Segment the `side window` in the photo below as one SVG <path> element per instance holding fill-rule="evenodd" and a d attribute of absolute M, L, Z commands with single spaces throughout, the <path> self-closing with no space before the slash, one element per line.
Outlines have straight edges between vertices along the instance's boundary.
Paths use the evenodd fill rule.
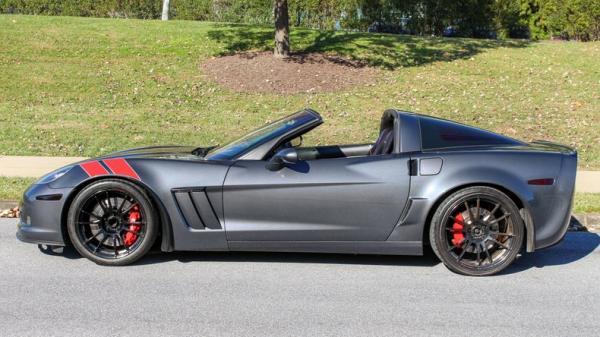
<path fill-rule="evenodd" d="M 513 139 L 480 129 L 443 120 L 426 117 L 421 117 L 420 122 L 422 145 L 423 150 L 427 150 L 454 147 L 492 145 L 515 145 L 520 143 Z"/>

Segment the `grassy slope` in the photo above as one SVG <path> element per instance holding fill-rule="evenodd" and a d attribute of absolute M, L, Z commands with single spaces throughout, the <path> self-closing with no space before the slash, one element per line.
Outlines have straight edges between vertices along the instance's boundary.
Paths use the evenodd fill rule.
<path fill-rule="evenodd" d="M 38 178 L 15 178 L 1 177 L 0 175 L 0 200 L 19 200 L 25 189 Z M 582 193 L 576 193 L 575 202 L 573 211 L 576 212 L 600 213 L 600 194 Z"/>
<path fill-rule="evenodd" d="M 382 79 L 377 86 L 363 87 L 337 93 L 282 95 L 232 93 L 204 79 L 198 65 L 208 57 L 237 50 L 268 49 L 271 45 L 271 29 L 200 22 L 178 21 L 167 22 L 153 21 L 0 15 L 0 154 L 77 155 L 90 156 L 128 147 L 165 143 L 204 145 L 217 143 L 241 134 L 263 123 L 305 106 L 320 110 L 328 122 L 315 131 L 308 141 L 313 143 L 360 142 L 375 138 L 379 116 L 385 107 L 395 107 L 444 117 L 490 129 L 523 139 L 548 139 L 576 146 L 580 154 L 580 168 L 600 168 L 600 43 L 510 42 L 463 39 L 438 39 L 372 34 L 322 32 L 296 29 L 292 32 L 293 48 L 313 51 L 335 51 L 382 66 Z"/>

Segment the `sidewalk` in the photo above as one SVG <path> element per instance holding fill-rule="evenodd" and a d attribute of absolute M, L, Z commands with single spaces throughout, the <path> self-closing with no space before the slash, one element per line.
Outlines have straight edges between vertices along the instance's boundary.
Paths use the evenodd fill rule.
<path fill-rule="evenodd" d="M 15 177 L 37 177 L 71 163 L 87 159 L 82 157 L 46 157 L 24 156 L 0 156 L 0 176 Z M 576 192 L 593 193 L 600 193 L 600 171 L 578 171 L 577 175 L 576 188 Z"/>
<path fill-rule="evenodd" d="M 583 171 L 581 170 L 577 172 L 576 185 L 576 192 L 589 193 L 600 193 L 600 171 Z"/>
<path fill-rule="evenodd" d="M 82 157 L 49 157 L 27 156 L 0 156 L 0 176 L 11 177 L 38 177 L 64 166 L 87 158 Z"/>

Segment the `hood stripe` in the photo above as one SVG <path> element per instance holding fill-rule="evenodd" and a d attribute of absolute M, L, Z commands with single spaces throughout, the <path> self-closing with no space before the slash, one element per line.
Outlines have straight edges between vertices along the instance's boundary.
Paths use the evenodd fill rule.
<path fill-rule="evenodd" d="M 80 166 L 86 173 L 88 176 L 93 177 L 101 175 L 107 175 L 110 173 L 97 161 L 88 161 L 90 162 L 81 163 Z"/>
<path fill-rule="evenodd" d="M 113 173 L 117 175 L 126 176 L 137 180 L 141 180 L 137 173 L 133 169 L 125 159 L 121 158 L 114 158 L 110 159 L 106 159 L 102 161 Z"/>

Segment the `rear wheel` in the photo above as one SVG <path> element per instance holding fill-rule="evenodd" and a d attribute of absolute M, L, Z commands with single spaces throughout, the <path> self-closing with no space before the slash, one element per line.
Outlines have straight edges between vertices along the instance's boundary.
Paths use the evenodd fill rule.
<path fill-rule="evenodd" d="M 133 262 L 145 255 L 152 246 L 157 236 L 157 218 L 149 198 L 145 191 L 133 184 L 122 180 L 109 179 L 96 182 L 83 189 L 75 198 L 69 210 L 67 226 L 71 241 L 78 252 L 83 256 L 99 264 L 106 265 L 125 265 Z"/>
<path fill-rule="evenodd" d="M 462 274 L 476 276 L 492 275 L 501 271 L 513 262 L 521 248 L 524 235 L 524 225 L 516 205 L 510 198 L 500 191 L 489 187 L 477 186 L 463 189 L 451 195 L 440 204 L 433 217 L 430 229 L 430 241 L 434 252 L 449 269 Z"/>

